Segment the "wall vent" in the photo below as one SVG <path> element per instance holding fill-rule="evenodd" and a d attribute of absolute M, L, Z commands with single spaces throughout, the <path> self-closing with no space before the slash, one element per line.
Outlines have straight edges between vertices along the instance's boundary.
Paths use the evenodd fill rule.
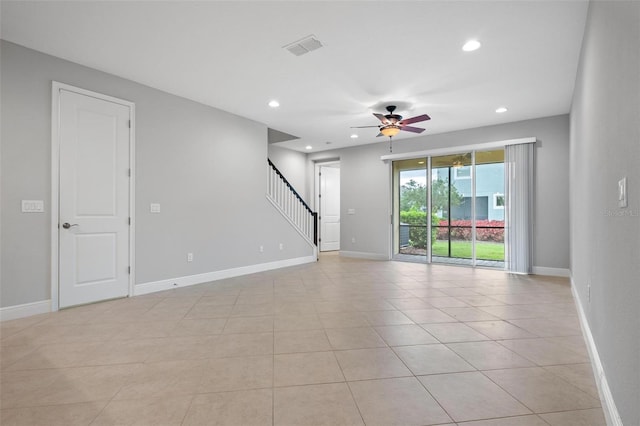
<path fill-rule="evenodd" d="M 323 46 L 321 42 L 313 35 L 310 35 L 302 39 L 282 47 L 296 56 L 301 56 L 310 52 L 318 49 Z"/>

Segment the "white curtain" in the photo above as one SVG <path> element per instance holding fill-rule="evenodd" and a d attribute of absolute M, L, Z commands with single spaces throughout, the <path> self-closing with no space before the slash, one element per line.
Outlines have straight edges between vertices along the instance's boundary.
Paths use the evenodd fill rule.
<path fill-rule="evenodd" d="M 524 143 L 526 144 L 509 145 L 505 147 L 505 267 L 509 272 L 527 274 L 532 273 L 532 264 L 533 250 L 532 246 L 533 226 L 534 192 L 534 143 Z"/>

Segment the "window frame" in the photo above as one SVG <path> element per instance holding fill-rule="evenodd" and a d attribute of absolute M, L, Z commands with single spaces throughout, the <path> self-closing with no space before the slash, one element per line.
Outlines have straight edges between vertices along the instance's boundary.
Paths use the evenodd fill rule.
<path fill-rule="evenodd" d="M 472 172 L 471 168 L 472 169 L 471 165 L 467 165 L 469 166 L 453 167 L 452 168 L 454 173 L 453 174 L 453 180 L 460 180 L 471 179 Z M 467 169 L 468 169 L 469 173 L 468 176 L 459 176 L 458 173 L 462 168 Z"/>

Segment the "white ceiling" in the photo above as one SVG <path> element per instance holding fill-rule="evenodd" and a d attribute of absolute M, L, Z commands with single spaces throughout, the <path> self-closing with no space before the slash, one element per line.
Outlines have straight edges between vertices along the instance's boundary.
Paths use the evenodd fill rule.
<path fill-rule="evenodd" d="M 1 1 L 1 36 L 6 40 L 135 81 L 261 122 L 272 128 L 301 138 L 278 144 L 301 151 L 311 144 L 314 151 L 385 141 L 376 137 L 377 129 L 353 129 L 349 127 L 379 124 L 371 112 L 384 112 L 384 105 L 395 103 L 402 107 L 395 111 L 407 117 L 427 113 L 433 119 L 413 126 L 427 128 L 423 135 L 566 113 L 569 111 L 588 6 L 587 1 L 283 1 L 85 1 Z M 298 58 L 282 47 L 313 33 L 325 46 Z M 465 41 L 475 38 L 483 44 L 480 50 L 469 53 L 460 50 Z M 282 107 L 273 110 L 266 105 L 272 99 L 277 99 Z M 495 114 L 496 107 L 508 106 L 508 113 Z M 403 131 L 396 139 L 416 136 Z M 349 138 L 357 130 L 359 139 Z"/>

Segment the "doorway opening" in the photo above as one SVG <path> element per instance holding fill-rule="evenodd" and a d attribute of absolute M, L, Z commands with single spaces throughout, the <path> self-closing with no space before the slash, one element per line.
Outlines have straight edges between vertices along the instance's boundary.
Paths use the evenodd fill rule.
<path fill-rule="evenodd" d="M 340 161 L 331 161 L 331 162 L 317 163 L 315 167 L 316 209 L 318 213 L 318 228 L 319 232 L 318 239 L 319 252 L 340 251 Z"/>

